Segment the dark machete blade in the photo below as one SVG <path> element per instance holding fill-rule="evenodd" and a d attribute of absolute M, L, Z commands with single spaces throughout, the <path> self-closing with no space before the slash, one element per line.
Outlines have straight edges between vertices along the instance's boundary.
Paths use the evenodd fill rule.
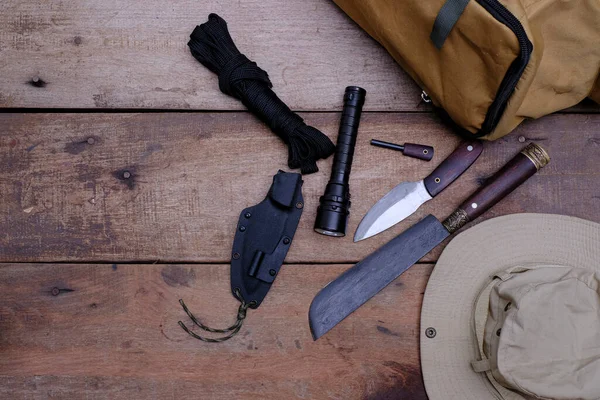
<path fill-rule="evenodd" d="M 322 336 L 408 269 L 450 235 L 439 220 L 433 216 L 429 215 L 346 271 L 336 279 L 323 288 L 312 301 L 309 312 L 309 322 L 314 341 Z"/>

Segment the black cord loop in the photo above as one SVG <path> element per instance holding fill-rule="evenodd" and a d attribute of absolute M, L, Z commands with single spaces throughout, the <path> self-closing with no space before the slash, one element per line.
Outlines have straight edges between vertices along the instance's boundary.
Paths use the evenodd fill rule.
<path fill-rule="evenodd" d="M 248 308 L 257 304 L 253 301 L 246 303 L 242 297 L 239 289 L 236 288 L 234 292 L 235 296 L 241 303 L 238 309 L 236 322 L 229 327 L 223 329 L 211 328 L 201 323 L 189 310 L 182 299 L 178 301 L 188 316 L 196 326 L 205 331 L 213 333 L 228 333 L 228 335 L 217 338 L 208 338 L 197 334 L 190 330 L 182 321 L 178 321 L 179 326 L 192 337 L 205 342 L 214 343 L 224 342 L 224 341 L 228 340 L 234 336 L 239 332 L 246 317 Z"/>

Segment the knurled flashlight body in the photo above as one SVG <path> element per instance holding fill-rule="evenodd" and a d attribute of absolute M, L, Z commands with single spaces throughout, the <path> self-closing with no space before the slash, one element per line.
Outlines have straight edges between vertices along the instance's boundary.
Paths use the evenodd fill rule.
<path fill-rule="evenodd" d="M 350 199 L 349 180 L 360 119 L 367 91 L 357 86 L 350 86 L 345 89 L 344 105 L 342 113 L 331 175 L 323 196 L 321 196 L 314 228 L 316 232 L 329 236 L 340 237 L 345 236 L 351 202 Z"/>

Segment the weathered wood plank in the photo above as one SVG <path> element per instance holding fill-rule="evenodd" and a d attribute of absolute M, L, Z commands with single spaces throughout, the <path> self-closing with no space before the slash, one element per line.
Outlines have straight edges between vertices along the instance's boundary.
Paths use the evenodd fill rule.
<path fill-rule="evenodd" d="M 344 87 L 351 84 L 363 86 L 369 93 L 368 110 L 420 110 L 420 90 L 385 51 L 330 1 L 316 0 L 278 1 L 243 0 L 234 4 L 215 0 L 199 1 L 186 0 L 167 5 L 162 1 L 74 1 L 52 0 L 40 6 L 39 1 L 4 0 L 0 5 L 0 107 L 126 108 L 191 109 L 227 110 L 244 108 L 241 104 L 219 92 L 216 76 L 198 63 L 190 54 L 186 44 L 193 28 L 206 20 L 209 13 L 216 12 L 226 19 L 237 46 L 270 74 L 276 92 L 291 108 L 301 110 L 336 110 L 340 108 Z M 44 87 L 37 87 L 30 82 L 37 77 L 46 83 Z"/>
<path fill-rule="evenodd" d="M 161 114 L 2 114 L 0 120 L 0 261 L 117 261 L 228 262 L 236 223 L 241 210 L 263 199 L 277 170 L 285 167 L 287 153 L 284 145 L 260 123 L 247 113 Z M 568 214 L 600 222 L 600 174 L 596 165 L 600 152 L 600 115 L 569 115 L 551 116 L 524 124 L 516 134 L 486 145 L 483 155 L 469 171 L 449 188 L 401 224 L 378 236 L 355 244 L 351 238 L 359 221 L 372 204 L 400 181 L 423 179 L 460 141 L 431 114 L 390 114 L 368 113 L 363 116 L 351 179 L 352 204 L 348 236 L 342 239 L 325 237 L 312 231 L 319 198 L 328 180 L 331 160 L 320 162 L 321 172 L 304 177 L 305 209 L 287 262 L 356 262 L 430 212 L 443 219 L 487 177 L 497 170 L 524 146 L 518 139 L 536 140 L 547 148 L 553 160 L 549 166 L 486 214 L 484 218 L 518 212 L 544 212 Z M 369 146 L 371 137 L 401 143 L 408 141 L 434 145 L 437 156 L 429 163 L 404 157 L 399 153 Z M 303 114 L 307 121 L 335 136 L 339 116 L 333 113 Z M 439 249 L 424 259 L 430 261 L 439 256 Z M 130 171 L 132 178 L 123 180 L 123 171 Z"/>
<path fill-rule="evenodd" d="M 261 308 L 250 311 L 239 336 L 222 344 L 206 344 L 190 337 L 176 324 L 179 319 L 189 323 L 177 300 L 182 297 L 201 319 L 212 326 L 230 324 L 237 306 L 229 291 L 229 267 L 225 265 L 111 265 L 4 264 L 0 268 L 0 288 L 3 300 L 0 306 L 0 397 L 15 399 L 176 399 L 184 397 L 204 399 L 408 399 L 426 399 L 421 379 L 418 353 L 419 313 L 422 296 L 432 266 L 425 264 L 415 266 L 317 342 L 312 341 L 307 320 L 309 304 L 319 289 L 349 266 L 345 265 L 289 265 L 285 266 Z M 53 288 L 73 290 L 53 295 Z"/>
<path fill-rule="evenodd" d="M 360 85 L 369 91 L 365 109 L 375 111 L 403 111 L 430 110 L 420 99 L 420 89 L 384 50 L 330 1 L 316 0 L 277 1 L 242 0 L 233 7 L 229 2 L 184 0 L 167 6 L 161 1 L 74 1 L 50 0 L 41 8 L 38 1 L 5 0 L 0 5 L 0 107 L 192 109 L 205 110 L 242 110 L 241 104 L 219 92 L 216 76 L 197 63 L 189 53 L 186 43 L 193 27 L 205 21 L 210 12 L 220 13 L 228 22 L 233 36 L 240 49 L 270 74 L 276 92 L 293 110 L 339 110 L 344 87 L 348 85 Z M 598 112 L 600 107 L 587 103 L 568 110 Z"/>

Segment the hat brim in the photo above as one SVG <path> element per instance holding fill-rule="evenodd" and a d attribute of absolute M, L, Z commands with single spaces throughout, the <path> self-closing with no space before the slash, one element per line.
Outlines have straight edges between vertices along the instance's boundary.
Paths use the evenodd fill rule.
<path fill-rule="evenodd" d="M 496 274 L 516 265 L 554 264 L 600 270 L 600 224 L 573 217 L 545 214 L 516 214 L 495 218 L 481 223 L 459 235 L 446 247 L 434 269 L 428 283 L 424 297 L 421 316 L 420 338 L 421 362 L 425 387 L 430 400 L 495 400 L 485 374 L 474 373 L 469 364 L 477 358 L 477 346 L 471 330 L 473 303 L 482 288 Z M 428 328 L 435 328 L 435 336 L 431 338 L 424 334 Z"/>

